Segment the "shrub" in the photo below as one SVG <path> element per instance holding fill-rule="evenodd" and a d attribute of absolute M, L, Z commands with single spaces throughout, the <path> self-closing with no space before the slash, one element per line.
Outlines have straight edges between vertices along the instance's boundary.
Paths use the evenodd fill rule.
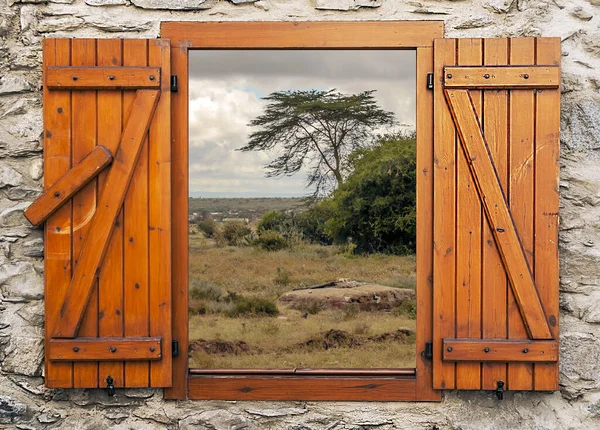
<path fill-rule="evenodd" d="M 392 311 L 395 316 L 404 316 L 410 319 L 416 319 L 416 314 L 417 308 L 416 299 L 408 299 L 404 301 L 397 307 Z"/>
<path fill-rule="evenodd" d="M 290 217 L 277 210 L 273 210 L 267 212 L 263 214 L 257 226 L 257 230 L 260 234 L 261 232 L 270 230 L 275 231 L 280 231 L 285 230 L 285 225 Z"/>
<path fill-rule="evenodd" d="M 278 285 L 281 285 L 286 286 L 290 283 L 289 274 L 289 273 L 285 268 L 283 269 L 279 267 L 277 269 L 277 274 L 275 278 L 274 279 L 274 283 Z"/>
<path fill-rule="evenodd" d="M 326 224 L 333 214 L 332 207 L 327 200 L 314 205 L 307 210 L 298 214 L 294 218 L 294 222 L 298 231 L 300 231 L 305 239 L 313 243 L 324 245 L 330 245 L 333 243 L 333 239 L 326 231 Z"/>
<path fill-rule="evenodd" d="M 234 305 L 232 309 L 226 312 L 229 317 L 237 317 L 243 315 L 253 314 L 256 315 L 277 316 L 279 312 L 276 305 L 273 301 L 259 297 L 245 297 L 232 292 L 231 291 L 225 299 L 225 301 Z"/>
<path fill-rule="evenodd" d="M 191 284 L 189 294 L 191 299 L 198 300 L 208 300 L 217 301 L 221 298 L 222 294 L 221 288 L 217 285 L 211 282 L 194 279 Z"/>
<path fill-rule="evenodd" d="M 254 242 L 257 246 L 268 251 L 277 251 L 289 247 L 289 244 L 285 237 L 280 233 L 275 231 L 269 230 L 264 230 L 258 234 L 259 236 Z"/>
<path fill-rule="evenodd" d="M 216 242 L 217 246 L 223 246 L 227 245 L 232 246 L 242 246 L 249 245 L 252 240 L 252 231 L 245 223 L 236 221 L 230 221 L 222 224 L 220 228 L 216 230 L 213 236 Z"/>
<path fill-rule="evenodd" d="M 197 224 L 198 229 L 203 232 L 206 236 L 207 237 L 213 237 L 217 229 L 217 223 L 211 218 L 200 220 Z"/>

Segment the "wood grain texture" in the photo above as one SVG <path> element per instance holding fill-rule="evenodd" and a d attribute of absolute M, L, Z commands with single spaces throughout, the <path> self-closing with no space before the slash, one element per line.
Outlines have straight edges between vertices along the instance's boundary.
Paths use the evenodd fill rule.
<path fill-rule="evenodd" d="M 535 262 L 534 271 L 537 284 L 545 286 L 540 291 L 540 297 L 547 314 L 553 338 L 558 340 L 559 328 L 559 261 L 558 234 L 560 151 L 560 90 L 543 90 L 536 93 L 535 154 Z M 537 38 L 536 43 L 536 63 L 561 65 L 561 46 L 559 38 Z M 558 390 L 558 363 L 551 364 L 536 364 L 534 370 L 534 389 L 539 390 Z"/>
<path fill-rule="evenodd" d="M 155 118 L 149 130 L 149 204 L 148 209 L 149 239 L 149 324 L 150 336 L 162 336 L 164 353 L 162 361 L 150 363 L 150 387 L 168 387 L 172 385 L 172 355 L 171 351 L 173 309 L 172 304 L 172 289 L 171 202 L 171 100 L 170 83 L 165 80 L 162 84 L 162 96 L 156 109 Z M 149 65 L 161 65 L 164 75 L 170 75 L 170 45 L 168 41 L 160 40 L 149 40 Z M 183 338 L 180 342 L 180 354 L 187 357 L 187 346 L 182 344 Z M 187 309 L 178 309 L 179 314 Z M 182 227 L 187 228 L 187 222 Z"/>
<path fill-rule="evenodd" d="M 455 325 L 456 293 L 455 289 L 456 269 L 456 238 L 455 233 L 456 217 L 456 143 L 453 119 L 444 98 L 442 83 L 443 67 L 456 64 L 456 39 L 437 39 L 434 46 L 434 81 L 434 117 L 435 121 L 434 132 L 434 210 L 433 214 L 434 236 L 433 256 L 434 260 L 434 307 L 433 311 L 434 331 L 433 359 L 434 367 L 434 389 L 453 389 L 455 385 L 455 364 L 442 361 L 442 339 L 456 337 Z"/>
<path fill-rule="evenodd" d="M 148 214 L 149 208 L 148 179 L 148 139 L 145 135 L 138 161 L 135 167 L 134 175 L 127 191 L 123 207 L 124 216 L 124 264 L 123 280 L 124 310 L 124 331 L 126 336 L 149 336 L 149 330 L 149 250 L 148 237 L 149 233 Z M 124 66 L 148 66 L 148 40 L 123 40 Z M 149 362 L 131 362 L 125 364 L 125 382 L 128 387 L 142 387 L 149 386 Z M 136 95 L 135 91 L 125 91 L 123 95 L 123 118 L 124 122 L 131 114 L 133 105 Z M 154 121 L 158 121 L 158 116 L 155 111 Z"/>
<path fill-rule="evenodd" d="M 135 89 L 146 88 L 150 89 L 153 88 L 157 89 L 160 87 L 161 73 L 160 68 L 138 67 L 93 67 L 93 64 L 89 64 L 90 67 L 48 67 L 47 72 L 47 84 L 49 88 L 55 90 L 64 89 L 108 89 L 131 88 Z"/>
<path fill-rule="evenodd" d="M 64 300 L 58 320 L 54 328 L 53 337 L 60 338 L 72 338 L 76 336 L 97 275 L 97 271 L 108 246 L 108 241 L 133 173 L 133 169 L 138 159 L 143 140 L 147 131 L 159 97 L 159 91 L 153 90 L 139 90 L 132 111 L 126 126 L 112 166 L 105 183 L 105 189 L 101 194 L 98 209 L 90 224 L 90 228 L 94 230 L 94 235 L 90 235 L 86 240 L 82 248 L 81 257 L 76 267 Z"/>
<path fill-rule="evenodd" d="M 515 298 L 523 316 L 526 328 L 532 339 L 553 339 L 538 295 L 536 286 L 532 275 L 500 183 L 498 179 L 498 174 L 488 151 L 488 146 L 480 128 L 469 93 L 465 90 L 445 90 L 451 109 L 464 151 L 470 161 L 469 165 L 473 174 L 473 178 L 484 205 L 485 212 L 509 278 Z"/>
<path fill-rule="evenodd" d="M 121 209 L 114 224 L 114 228 L 110 236 L 107 250 L 100 268 L 98 283 L 99 299 L 99 310 L 98 315 L 99 333 L 101 337 L 109 336 L 120 337 L 124 335 L 123 328 L 124 309 L 123 301 L 123 212 Z M 122 91 L 118 90 L 101 90 L 97 92 L 98 102 L 98 142 L 111 148 L 113 152 L 117 151 L 123 129 L 124 121 L 122 117 L 123 108 Z M 102 66 L 121 66 L 123 59 L 122 41 L 115 39 L 98 39 L 97 44 L 97 65 Z M 99 384 L 103 387 L 108 376 L 113 379 L 115 387 L 124 387 L 124 367 L 122 363 L 112 361 L 108 362 L 102 360 L 99 364 Z M 104 192 L 108 172 L 98 178 L 98 194 Z"/>
<path fill-rule="evenodd" d="M 463 151 L 457 149 L 457 191 L 456 202 L 457 206 L 456 229 L 457 264 L 456 273 L 456 336 L 466 338 L 481 338 L 481 233 L 482 211 L 480 200 L 467 162 Z M 457 64 L 465 66 L 472 65 L 481 65 L 483 57 L 483 41 L 479 39 L 458 39 Z M 477 363 L 456 363 L 456 389 L 479 389 L 481 381 L 481 365 Z M 482 111 L 482 91 L 470 91 L 476 113 L 480 115 Z"/>
<path fill-rule="evenodd" d="M 486 67 L 449 67 L 445 68 L 444 77 L 444 87 L 455 89 L 523 89 L 546 88 L 558 88 L 560 81 L 560 69 L 556 66 L 514 66 L 492 67 L 484 66 Z M 529 64 L 534 61 L 528 61 Z"/>
<path fill-rule="evenodd" d="M 62 301 L 71 277 L 71 214 L 72 206 L 70 200 L 47 219 L 44 231 L 44 268 L 45 348 L 48 348 L 48 343 L 60 311 Z M 67 92 L 52 92 L 44 85 L 43 119 L 44 123 L 44 189 L 47 190 L 71 169 L 71 94 Z M 43 59 L 44 69 L 52 65 L 69 66 L 71 58 L 71 44 L 69 39 L 43 39 Z M 73 363 L 55 363 L 45 360 L 45 385 L 50 388 L 69 388 L 73 386 Z"/>
<path fill-rule="evenodd" d="M 161 338 L 157 337 L 135 338 L 132 337 L 122 338 L 115 337 L 111 338 L 89 338 L 81 337 L 76 339 L 51 339 L 49 343 L 48 358 L 52 361 L 102 361 L 113 360 L 117 361 L 154 360 L 161 360 Z"/>
<path fill-rule="evenodd" d="M 468 339 L 444 339 L 443 348 L 443 359 L 448 361 L 507 362 L 556 362 L 558 359 L 558 345 L 556 341 L 524 340 L 498 340 L 484 339 L 480 340 Z"/>
<path fill-rule="evenodd" d="M 95 91 L 83 90 L 72 93 L 72 163 L 78 163 L 97 145 L 97 100 Z M 87 239 L 90 231 L 90 220 L 95 214 L 97 197 L 95 180 L 77 193 L 72 200 L 73 228 L 72 245 L 73 267 L 76 267 L 80 259 L 84 243 Z M 80 332 L 82 336 L 96 337 L 98 333 L 98 296 L 97 283 L 94 279 L 91 289 L 86 309 L 81 319 Z M 75 66 L 94 66 L 96 62 L 96 39 L 72 39 L 71 64 Z M 85 363 L 74 363 L 74 388 L 96 387 L 98 383 L 98 363 L 87 362 Z"/>
<path fill-rule="evenodd" d="M 24 212 L 25 217 L 34 225 L 38 225 L 42 223 L 59 208 L 65 203 L 78 191 L 98 175 L 112 162 L 112 155 L 104 146 L 98 146 L 91 151 L 82 161 L 78 163 L 57 181 L 54 185 L 49 188 L 28 207 Z"/>
<path fill-rule="evenodd" d="M 329 400 L 384 401 L 415 400 L 415 379 L 410 377 L 404 378 L 369 378 L 347 377 L 297 377 L 274 376 L 270 377 L 252 376 L 232 376 L 210 377 L 194 376 L 189 378 L 189 399 L 198 400 L 218 399 L 223 400 L 285 400 L 308 401 Z"/>
<path fill-rule="evenodd" d="M 511 213 L 525 253 L 529 267 L 534 268 L 534 219 L 533 212 L 535 208 L 534 201 L 534 137 L 535 109 L 534 90 L 514 90 L 510 92 L 509 119 L 509 142 L 510 146 L 509 157 L 509 192 L 508 199 Z M 531 390 L 533 386 L 533 365 L 529 363 L 509 363 L 506 384 L 506 388 L 510 390 Z M 535 40 L 531 38 L 512 38 L 510 42 L 510 64 L 535 64 Z M 507 304 L 508 314 L 508 339 L 523 339 L 528 337 L 514 294 L 509 287 Z"/>
<path fill-rule="evenodd" d="M 260 49 L 273 48 L 280 49 L 291 48 L 331 49 L 340 48 L 402 48 L 431 47 L 434 39 L 443 37 L 443 21 L 365 22 L 360 22 L 193 22 L 161 22 L 161 37 L 175 44 L 184 40 L 186 45 L 196 48 L 255 48 Z"/>

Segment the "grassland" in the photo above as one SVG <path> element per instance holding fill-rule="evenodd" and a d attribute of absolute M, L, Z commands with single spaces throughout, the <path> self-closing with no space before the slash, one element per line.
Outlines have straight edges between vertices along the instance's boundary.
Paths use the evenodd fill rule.
<path fill-rule="evenodd" d="M 277 300 L 283 294 L 292 290 L 344 278 L 396 288 L 415 288 L 415 260 L 413 256 L 345 256 L 336 247 L 302 244 L 293 248 L 270 252 L 254 247 L 216 247 L 213 241 L 204 237 L 201 233 L 190 234 L 190 257 L 189 268 L 191 292 L 190 321 L 190 342 L 198 348 L 191 352 L 190 365 L 194 367 L 213 368 L 281 368 L 314 367 L 372 368 L 383 367 L 414 367 L 415 359 L 414 336 L 414 308 L 409 307 L 371 312 L 360 311 L 355 307 L 328 308 L 305 312 L 285 306 Z M 231 313 L 237 303 L 230 297 L 272 303 L 278 308 L 276 313 L 254 313 L 235 315 Z"/>

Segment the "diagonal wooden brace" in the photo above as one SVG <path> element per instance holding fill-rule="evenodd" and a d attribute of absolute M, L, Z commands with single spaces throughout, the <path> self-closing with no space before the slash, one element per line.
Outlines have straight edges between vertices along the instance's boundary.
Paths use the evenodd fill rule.
<path fill-rule="evenodd" d="M 102 261 L 109 244 L 109 239 L 114 228 L 114 224 L 122 205 L 141 151 L 142 145 L 146 135 L 161 92 L 157 90 L 137 90 L 130 116 L 121 138 L 119 146 L 115 154 L 115 158 L 107 177 L 104 188 L 99 200 L 96 211 L 91 221 L 89 233 L 83 245 L 79 260 L 74 269 L 74 273 L 65 295 L 59 316 L 55 325 L 51 330 L 53 338 L 75 338 L 84 314 L 96 278 Z"/>
<path fill-rule="evenodd" d="M 24 212 L 25 217 L 34 225 L 39 225 L 47 219 L 77 192 L 98 175 L 112 162 L 112 155 L 109 150 L 102 146 L 97 146 L 79 163 L 71 169 L 29 206 Z"/>
<path fill-rule="evenodd" d="M 468 163 L 494 237 L 526 328 L 531 339 L 553 339 L 552 334 L 529 266 L 494 165 L 481 129 L 479 120 L 468 90 L 445 90 L 445 95 L 457 129 L 465 156 Z"/>

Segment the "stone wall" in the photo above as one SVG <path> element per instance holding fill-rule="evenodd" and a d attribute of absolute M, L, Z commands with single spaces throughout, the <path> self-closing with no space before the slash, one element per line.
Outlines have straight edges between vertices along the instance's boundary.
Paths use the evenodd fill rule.
<path fill-rule="evenodd" d="M 151 428 L 250 429 L 487 429 L 533 428 L 590 429 L 600 427 L 600 0 L 143 0 L 1 0 L 0 18 L 0 428 L 147 429 Z M 447 393 L 442 404 L 309 402 L 263 403 L 232 402 L 165 402 L 159 390 L 120 390 L 114 398 L 108 398 L 104 390 L 48 390 L 43 388 L 43 253 L 42 230 L 30 227 L 22 212 L 42 189 L 41 41 L 45 37 L 158 37 L 160 20 L 429 20 L 445 20 L 447 37 L 560 36 L 563 42 L 563 64 L 561 196 L 561 356 L 560 393 L 509 393 L 501 403 L 488 393 Z"/>

